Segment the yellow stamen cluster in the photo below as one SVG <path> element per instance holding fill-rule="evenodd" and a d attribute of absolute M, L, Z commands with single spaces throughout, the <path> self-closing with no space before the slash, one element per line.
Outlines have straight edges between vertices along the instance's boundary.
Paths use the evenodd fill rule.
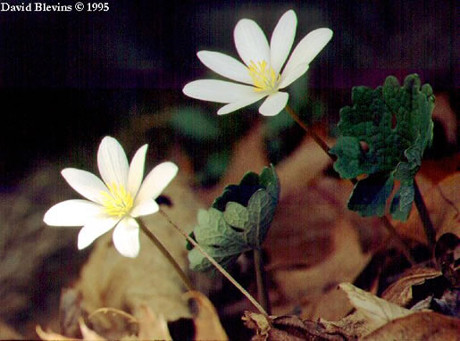
<path fill-rule="evenodd" d="M 264 59 L 263 61 L 255 63 L 252 60 L 249 66 L 249 73 L 253 81 L 254 86 L 256 87 L 255 91 L 259 92 L 264 91 L 271 91 L 276 90 L 280 79 L 280 75 L 276 73 L 274 69 L 271 66 L 270 67 Z"/>
<path fill-rule="evenodd" d="M 113 184 L 108 186 L 109 192 L 103 192 L 101 193 L 103 197 L 102 202 L 105 209 L 106 213 L 112 216 L 120 218 L 128 214 L 131 210 L 133 206 L 134 202 L 132 195 L 128 192 L 126 190 L 122 185 Z"/>

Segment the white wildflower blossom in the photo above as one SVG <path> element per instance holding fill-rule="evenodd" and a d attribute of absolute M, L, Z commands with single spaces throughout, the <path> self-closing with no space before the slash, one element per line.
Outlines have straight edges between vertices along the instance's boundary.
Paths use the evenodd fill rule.
<path fill-rule="evenodd" d="M 219 80 L 203 79 L 188 83 L 183 89 L 184 94 L 193 98 L 226 104 L 217 111 L 219 115 L 227 114 L 249 105 L 267 97 L 259 108 L 260 114 L 267 116 L 277 115 L 286 105 L 289 97 L 288 93 L 281 91 L 303 75 L 309 69 L 309 64 L 331 39 L 333 34 L 329 28 L 319 28 L 306 35 L 297 45 L 288 59 L 295 36 L 297 21 L 296 13 L 292 10 L 288 10 L 279 20 L 274 30 L 269 44 L 265 35 L 257 23 L 248 19 L 243 19 L 238 22 L 234 30 L 234 40 L 237 51 L 244 64 L 234 58 L 219 52 L 205 51 L 198 51 L 197 56 L 204 65 L 218 74 L 238 83 Z"/>
<path fill-rule="evenodd" d="M 77 199 L 64 201 L 55 205 L 48 210 L 44 217 L 44 223 L 53 226 L 83 226 L 78 235 L 78 248 L 82 249 L 87 247 L 97 238 L 114 228 L 113 237 L 114 247 L 125 257 L 136 257 L 139 252 L 139 226 L 134 218 L 155 213 L 160 209 L 155 200 L 175 176 L 179 168 L 173 162 L 164 162 L 155 167 L 143 180 L 147 144 L 137 150 L 130 164 L 122 147 L 117 140 L 111 137 L 104 137 L 99 147 L 97 157 L 98 168 L 102 179 L 87 171 L 71 168 L 64 169 L 61 174 L 71 187 L 87 199 Z"/>

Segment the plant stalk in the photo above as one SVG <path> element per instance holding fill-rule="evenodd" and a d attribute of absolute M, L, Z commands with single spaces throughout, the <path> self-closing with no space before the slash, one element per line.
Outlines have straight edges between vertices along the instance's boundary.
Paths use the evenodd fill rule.
<path fill-rule="evenodd" d="M 269 297 L 266 282 L 266 276 L 262 254 L 262 250 L 256 247 L 253 251 L 254 263 L 256 275 L 256 280 L 258 296 L 258 300 L 267 312 L 269 314 L 271 314 L 271 309 Z"/>
<path fill-rule="evenodd" d="M 287 104 L 285 108 L 290 115 L 308 135 L 312 137 L 313 139 L 324 152 L 330 157 L 332 161 L 336 161 L 336 156 L 330 153 L 330 148 L 324 140 L 312 130 L 308 128 L 304 122 L 300 118 L 294 110 Z M 403 241 L 390 221 L 386 216 L 380 218 L 387 230 L 392 236 L 407 259 L 412 265 L 415 264 L 415 259 L 411 256 L 409 247 Z M 349 180 L 354 184 L 357 184 L 357 179 L 354 178 Z"/>
<path fill-rule="evenodd" d="M 414 199 L 416 207 L 419 213 L 420 218 L 422 222 L 428 243 L 431 250 L 433 250 L 436 242 L 436 232 L 433 224 L 430 218 L 429 213 L 417 183 L 414 178 L 414 187 L 415 191 L 414 195 Z"/>
<path fill-rule="evenodd" d="M 195 290 L 188 277 L 181 268 L 174 258 L 164 246 L 146 226 L 140 218 L 136 218 L 136 222 L 137 221 L 141 229 L 144 233 L 155 245 L 163 255 L 169 262 L 172 265 L 176 272 L 182 280 L 184 284 L 189 291 L 193 291 Z"/>
<path fill-rule="evenodd" d="M 313 138 L 313 139 L 324 152 L 334 161 L 335 161 L 336 157 L 333 155 L 329 153 L 330 148 L 329 147 L 325 141 L 318 135 L 313 131 L 307 127 L 305 123 L 304 123 L 293 109 L 288 105 L 286 105 L 285 109 L 294 120 L 309 136 Z"/>
<path fill-rule="evenodd" d="M 235 280 L 221 265 L 202 248 L 199 244 L 177 225 L 175 224 L 165 212 L 160 209 L 159 213 L 160 212 L 169 223 L 173 226 L 176 231 L 180 234 L 198 250 L 210 263 L 240 291 L 253 305 L 260 313 L 267 317 L 268 315 L 264 308 L 260 305 L 256 299 Z"/>

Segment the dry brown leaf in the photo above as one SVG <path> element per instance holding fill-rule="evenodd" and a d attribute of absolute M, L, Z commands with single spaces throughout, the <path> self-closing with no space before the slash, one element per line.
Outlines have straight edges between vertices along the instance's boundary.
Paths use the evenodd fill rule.
<path fill-rule="evenodd" d="M 215 308 L 206 296 L 199 292 L 194 291 L 186 293 L 186 297 L 190 297 L 196 302 L 198 311 L 196 315 L 193 319 L 195 327 L 195 340 L 228 340 L 228 337 L 220 322 L 217 312 Z"/>
<path fill-rule="evenodd" d="M 302 309 L 302 317 L 312 319 L 322 317 L 330 320 L 341 319 L 352 307 L 343 300 L 338 302 L 344 302 L 333 309 L 328 304 L 324 304 L 323 299 L 330 291 L 335 291 L 337 284 L 343 281 L 353 281 L 362 270 L 370 259 L 370 255 L 363 253 L 360 246 L 358 232 L 345 220 L 340 220 L 332 229 L 332 247 L 334 251 L 323 261 L 311 267 L 289 267 L 285 268 L 279 267 L 272 270 L 272 278 L 279 292 L 287 302 L 280 306 L 274 305 L 274 312 L 281 315 L 291 311 L 294 307 Z M 331 302 L 337 299 L 337 295 L 331 295 Z M 289 243 L 284 247 L 292 247 Z M 306 232 L 309 226 L 305 226 Z"/>
<path fill-rule="evenodd" d="M 67 341 L 77 341 L 81 340 L 88 341 L 107 341 L 107 339 L 101 336 L 95 332 L 89 329 L 84 322 L 80 319 L 79 324 L 80 330 L 83 337 L 82 339 L 74 338 L 70 338 L 60 334 L 52 332 L 45 332 L 38 324 L 36 327 L 36 332 L 39 337 L 43 340 L 52 341 L 58 340 Z"/>
<path fill-rule="evenodd" d="M 400 340 L 423 341 L 427 340 L 434 341 L 460 340 L 460 319 L 450 317 L 433 312 L 417 312 L 405 317 L 396 319 L 383 326 L 362 339 L 364 341 L 375 341 Z"/>
<path fill-rule="evenodd" d="M 166 321 L 163 317 L 156 314 L 148 307 L 144 305 L 138 308 L 142 311 L 138 314 L 142 317 L 139 318 L 139 334 L 138 336 L 139 340 L 173 340 L 169 332 L 168 326 Z"/>
<path fill-rule="evenodd" d="M 48 331 L 44 331 L 38 324 L 36 327 L 36 332 L 39 337 L 41 340 L 52 341 L 58 340 L 67 341 L 77 341 L 80 339 L 66 337 L 57 333 L 52 332 Z"/>
<path fill-rule="evenodd" d="M 342 341 L 353 339 L 336 326 L 323 324 L 322 321 L 311 321 L 307 320 L 303 321 L 297 316 L 290 315 L 274 317 L 276 316 L 267 317 L 263 315 L 246 311 L 242 318 L 247 328 L 254 330 L 256 334 L 251 341 L 310 341 L 319 340 Z"/>
<path fill-rule="evenodd" d="M 439 184 L 433 186 L 428 191 L 421 187 L 422 194 L 433 224 L 436 230 L 436 238 L 439 238 L 442 234 L 450 232 L 460 237 L 460 171 L 442 180 Z M 396 227 L 401 235 L 418 241 L 422 243 L 426 243 L 426 238 L 423 232 L 423 228 L 417 210 L 413 209 L 406 223 L 399 223 Z"/>
<path fill-rule="evenodd" d="M 279 177 L 281 189 L 281 201 L 285 195 L 293 196 L 294 195 L 302 195 L 302 193 L 312 180 L 319 177 L 327 166 L 331 163 L 331 159 L 329 157 L 312 139 L 307 137 L 302 142 L 290 156 L 277 165 L 276 170 Z"/>
<path fill-rule="evenodd" d="M 412 293 L 412 286 L 417 285 L 423 284 L 427 279 L 431 279 L 442 275 L 441 271 L 431 268 L 424 268 L 416 267 L 408 270 L 394 283 L 385 290 L 382 295 L 382 298 L 388 301 L 396 304 L 400 306 L 406 307 L 410 303 L 413 298 Z"/>
<path fill-rule="evenodd" d="M 346 316 L 337 321 L 329 321 L 322 319 L 318 321 L 325 326 L 326 331 L 332 332 L 336 329 L 340 330 L 343 334 L 348 336 L 353 339 L 360 339 L 365 336 L 391 321 L 402 316 L 406 316 L 412 313 L 411 311 L 384 300 L 370 293 L 360 289 L 348 283 L 343 283 L 338 286 L 347 296 L 351 304 L 356 309 L 353 313 Z"/>
<path fill-rule="evenodd" d="M 375 325 L 383 325 L 397 318 L 403 317 L 413 313 L 413 312 L 400 306 L 385 300 L 361 289 L 349 283 L 340 283 L 339 288 L 345 292 L 354 308 L 358 310 L 370 321 Z"/>

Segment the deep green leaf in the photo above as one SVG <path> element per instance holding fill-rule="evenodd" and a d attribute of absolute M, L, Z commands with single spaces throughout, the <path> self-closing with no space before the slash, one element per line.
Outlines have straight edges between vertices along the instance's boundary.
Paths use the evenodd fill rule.
<path fill-rule="evenodd" d="M 260 175 L 251 172 L 245 175 L 239 185 L 231 185 L 226 187 L 222 196 L 216 199 L 211 208 L 206 211 L 202 209 L 198 215 L 198 225 L 194 228 L 193 235 L 195 240 L 214 258 L 223 266 L 228 268 L 243 252 L 256 248 L 260 248 L 267 234 L 276 209 L 279 195 L 279 182 L 273 166 L 265 168 Z M 190 267 L 196 271 L 202 271 L 209 270 L 212 266 L 208 260 L 196 249 L 192 249 L 189 254 Z"/>
<path fill-rule="evenodd" d="M 359 212 L 365 216 L 369 216 L 376 215 L 380 216 L 384 215 L 386 202 L 393 188 L 393 179 L 385 176 L 380 176 L 376 175 L 376 176 L 369 177 L 358 182 L 354 188 L 348 203 L 348 209 Z"/>
<path fill-rule="evenodd" d="M 390 195 L 386 188 L 393 187 L 393 180 L 399 180 L 403 184 L 393 198 L 390 211 L 395 219 L 406 220 L 411 208 L 413 199 L 413 180 L 420 167 L 424 151 L 431 143 L 433 126 L 431 115 L 434 105 L 434 98 L 431 87 L 427 84 L 421 86 L 419 77 L 414 74 L 406 77 L 402 87 L 394 76 L 387 77 L 383 86 L 372 89 L 363 86 L 353 88 L 352 95 L 353 106 L 343 108 L 340 113 L 340 121 L 338 125 L 339 136 L 336 145 L 331 149 L 331 153 L 338 156 L 333 168 L 344 178 L 354 178 L 361 175 L 368 175 L 365 179 L 358 182 L 350 198 L 349 207 L 364 216 L 375 215 L 383 215 L 386 201 Z M 382 184 L 381 190 L 373 185 Z M 369 189 L 369 194 L 363 191 Z"/>

